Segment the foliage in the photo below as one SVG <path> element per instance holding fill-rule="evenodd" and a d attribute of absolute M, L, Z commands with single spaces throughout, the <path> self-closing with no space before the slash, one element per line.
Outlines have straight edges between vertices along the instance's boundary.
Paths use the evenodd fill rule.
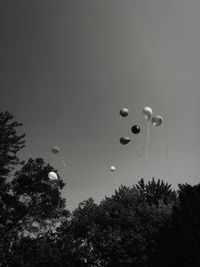
<path fill-rule="evenodd" d="M 15 129 L 23 124 L 13 121 L 13 116 L 8 112 L 0 113 L 0 241 L 0 264 L 4 266 L 11 266 L 13 258 L 13 267 L 17 265 L 16 248 L 20 248 L 21 254 L 17 256 L 20 262 L 18 266 L 22 266 L 22 262 L 26 261 L 26 266 L 32 266 L 25 259 L 26 251 L 25 247 L 30 243 L 34 246 L 41 248 L 54 233 L 59 224 L 69 213 L 65 208 L 65 199 L 61 198 L 60 191 L 65 185 L 59 176 L 58 183 L 54 181 L 50 181 L 47 174 L 54 169 L 50 165 L 45 163 L 43 159 L 38 158 L 34 160 L 30 159 L 25 163 L 18 158 L 17 153 L 23 148 L 25 143 L 24 139 L 25 135 L 18 135 Z M 12 172 L 17 165 L 22 165 L 21 169 L 14 173 Z M 9 183 L 5 180 L 9 178 L 13 178 Z M 26 258 L 31 262 L 31 257 Z"/>
<path fill-rule="evenodd" d="M 67 210 L 65 210 L 65 201 L 58 193 L 57 185 L 54 181 L 50 181 L 48 177 L 48 172 L 54 169 L 49 164 L 45 164 L 43 159 L 38 158 L 34 160 L 30 158 L 28 161 L 20 170 L 15 173 L 15 176 L 10 185 L 10 193 L 6 196 L 10 198 L 10 203 L 7 200 L 4 214 L 1 218 L 0 223 L 0 229 L 1 239 L 4 243 L 8 243 L 7 249 L 4 249 L 4 259 L 6 252 L 9 256 L 13 250 L 13 244 L 15 244 L 15 239 L 18 239 L 18 245 L 24 247 L 25 237 L 31 237 L 38 238 L 38 242 L 41 243 L 45 236 L 49 232 L 55 231 L 62 219 L 64 217 L 69 214 Z M 62 189 L 64 185 L 63 181 L 59 178 L 59 188 Z M 34 241 L 32 243 L 38 246 L 38 243 Z M 23 256 L 20 260 L 25 260 Z M 23 255 L 26 255 L 25 250 Z M 59 208 L 58 204 L 61 204 Z"/>
<path fill-rule="evenodd" d="M 144 193 L 136 186 L 130 187 L 122 186 L 116 191 L 114 195 L 110 197 L 106 197 L 99 205 L 95 204 L 93 199 L 89 199 L 81 203 L 77 209 L 73 212 L 70 224 L 63 224 L 60 228 L 60 233 L 59 237 L 63 244 L 69 244 L 69 233 L 71 233 L 70 238 L 71 253 L 72 257 L 77 259 L 77 262 L 83 266 L 123 266 L 151 266 L 151 260 L 157 247 L 157 234 L 160 228 L 166 224 L 170 216 L 172 208 L 172 203 L 159 202 L 159 204 L 153 202 L 149 203 L 149 200 Z M 161 182 L 162 188 L 164 184 Z"/>
<path fill-rule="evenodd" d="M 134 186 L 140 193 L 140 194 L 144 196 L 147 203 L 149 203 L 149 205 L 154 205 L 158 206 L 163 204 L 166 205 L 170 203 L 175 203 L 177 199 L 177 195 L 175 191 L 171 189 L 171 185 L 167 183 L 166 183 L 162 180 L 158 179 L 156 182 L 154 178 L 146 184 L 145 183 L 143 178 Z"/>
<path fill-rule="evenodd" d="M 0 182 L 6 179 L 13 168 L 19 164 L 20 164 L 24 163 L 20 161 L 16 154 L 21 149 L 25 146 L 25 142 L 24 139 L 25 135 L 18 135 L 16 131 L 17 126 L 18 127 L 23 125 L 22 124 L 15 121 L 11 121 L 13 120 L 13 115 L 12 115 L 7 111 L 3 113 L 1 111 L 0 116 Z"/>
<path fill-rule="evenodd" d="M 187 266 L 196 267 L 200 266 L 200 184 L 193 186 L 187 184 L 183 185 L 179 185 L 179 201 L 176 206 L 173 207 L 172 219 L 170 225 L 166 226 L 160 234 L 160 241 L 159 246 L 160 248 L 157 252 L 157 261 L 155 266 L 159 266 L 162 262 L 162 266 L 187 267 Z"/>

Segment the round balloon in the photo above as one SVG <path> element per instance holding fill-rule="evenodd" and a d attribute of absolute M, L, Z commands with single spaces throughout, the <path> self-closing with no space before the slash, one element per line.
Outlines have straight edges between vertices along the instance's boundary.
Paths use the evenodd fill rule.
<path fill-rule="evenodd" d="M 161 116 L 157 115 L 158 116 L 153 116 L 151 121 L 153 126 L 158 126 L 162 125 L 163 121 L 163 118 Z"/>
<path fill-rule="evenodd" d="M 110 169 L 110 171 L 114 172 L 116 169 L 116 167 L 115 166 L 111 166 Z"/>
<path fill-rule="evenodd" d="M 57 174 L 55 172 L 51 171 L 52 172 L 49 172 L 48 176 L 50 180 L 57 180 L 58 178 Z"/>
<path fill-rule="evenodd" d="M 124 117 L 128 116 L 129 112 L 130 111 L 126 108 L 121 108 L 120 110 L 120 114 L 123 118 Z"/>
<path fill-rule="evenodd" d="M 124 145 L 128 144 L 131 140 L 131 138 L 127 137 L 122 137 L 120 138 L 120 142 L 123 146 Z"/>
<path fill-rule="evenodd" d="M 145 107 L 143 110 L 143 114 L 146 120 L 149 121 L 151 118 L 153 114 L 153 112 L 151 108 L 149 107 Z"/>
<path fill-rule="evenodd" d="M 140 127 L 137 125 L 133 125 L 131 129 L 132 133 L 136 134 L 140 133 Z"/>
<path fill-rule="evenodd" d="M 53 148 L 52 146 L 52 150 L 51 148 L 52 153 L 56 154 L 59 153 L 60 149 L 56 146 L 54 146 Z"/>

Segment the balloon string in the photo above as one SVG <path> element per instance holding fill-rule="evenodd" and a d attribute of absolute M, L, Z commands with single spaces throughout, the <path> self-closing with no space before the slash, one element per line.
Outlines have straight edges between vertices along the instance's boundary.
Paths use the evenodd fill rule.
<path fill-rule="evenodd" d="M 167 138 L 166 133 L 164 129 L 163 124 L 162 127 L 163 133 L 164 143 L 165 149 L 168 166 L 169 176 L 171 179 L 172 173 L 171 164 L 170 159 L 168 146 L 167 142 Z"/>
<path fill-rule="evenodd" d="M 143 162 L 143 160 L 140 154 L 136 144 L 135 145 L 135 150 L 137 155 L 137 159 L 138 157 L 139 162 Z"/>
<path fill-rule="evenodd" d="M 142 143 L 141 151 L 142 149 L 141 153 L 138 153 L 140 158 L 140 161 L 143 162 L 145 155 L 143 154 L 147 153 L 145 151 L 145 144 L 144 146 L 143 141 L 140 135 L 141 134 L 138 135 L 139 143 Z M 137 154 L 137 151 L 136 152 Z"/>
<path fill-rule="evenodd" d="M 137 156 L 139 161 L 142 162 L 143 162 L 143 161 L 138 150 L 136 149 Z"/>
<path fill-rule="evenodd" d="M 63 158 L 62 157 L 63 166 L 66 167 L 65 159 Z"/>
<path fill-rule="evenodd" d="M 147 132 L 147 141 L 146 154 L 146 158 L 148 161 L 149 148 L 150 134 L 150 124 L 148 120 L 147 125 L 148 123 Z"/>

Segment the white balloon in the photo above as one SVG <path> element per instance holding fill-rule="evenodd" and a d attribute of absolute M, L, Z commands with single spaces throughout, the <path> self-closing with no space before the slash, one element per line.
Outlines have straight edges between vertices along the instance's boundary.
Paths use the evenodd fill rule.
<path fill-rule="evenodd" d="M 143 110 L 143 114 L 146 120 L 149 121 L 151 118 L 153 114 L 153 112 L 151 108 L 149 107 L 145 107 Z"/>
<path fill-rule="evenodd" d="M 114 172 L 116 169 L 116 167 L 115 166 L 111 166 L 110 169 L 110 171 Z"/>
<path fill-rule="evenodd" d="M 160 116 L 159 115 L 152 117 L 152 120 L 151 121 L 153 126 L 160 126 L 163 122 L 163 118 Z"/>
<path fill-rule="evenodd" d="M 57 180 L 58 178 L 57 174 L 55 172 L 51 171 L 52 172 L 49 172 L 48 176 L 50 180 Z"/>

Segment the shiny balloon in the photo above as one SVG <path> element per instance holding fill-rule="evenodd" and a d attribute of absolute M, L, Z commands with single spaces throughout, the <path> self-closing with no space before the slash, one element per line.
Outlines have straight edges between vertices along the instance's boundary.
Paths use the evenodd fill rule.
<path fill-rule="evenodd" d="M 158 126 L 162 125 L 163 121 L 163 118 L 161 116 L 157 115 L 158 116 L 153 116 L 151 120 L 153 126 Z"/>
<path fill-rule="evenodd" d="M 136 134 L 140 133 L 140 127 L 137 125 L 133 125 L 131 129 L 132 133 Z"/>
<path fill-rule="evenodd" d="M 152 118 L 153 112 L 151 108 L 149 107 L 145 107 L 143 110 L 143 114 L 146 120 L 148 121 Z"/>
<path fill-rule="evenodd" d="M 52 147 L 51 152 L 52 150 L 52 153 L 56 154 L 60 152 L 60 150 L 57 146 L 53 146 L 55 147 Z"/>
<path fill-rule="evenodd" d="M 131 140 L 131 138 L 127 137 L 122 137 L 120 138 L 120 142 L 123 146 L 124 145 L 128 144 Z"/>
<path fill-rule="evenodd" d="M 117 169 L 116 168 L 115 166 L 111 166 L 110 169 L 111 172 L 113 172 Z"/>
<path fill-rule="evenodd" d="M 48 176 L 50 180 L 57 180 L 58 178 L 57 174 L 55 172 L 51 171 L 52 172 L 49 172 Z"/>
<path fill-rule="evenodd" d="M 124 117 L 128 116 L 129 112 L 130 111 L 126 108 L 121 108 L 120 110 L 120 114 L 123 118 Z"/>

